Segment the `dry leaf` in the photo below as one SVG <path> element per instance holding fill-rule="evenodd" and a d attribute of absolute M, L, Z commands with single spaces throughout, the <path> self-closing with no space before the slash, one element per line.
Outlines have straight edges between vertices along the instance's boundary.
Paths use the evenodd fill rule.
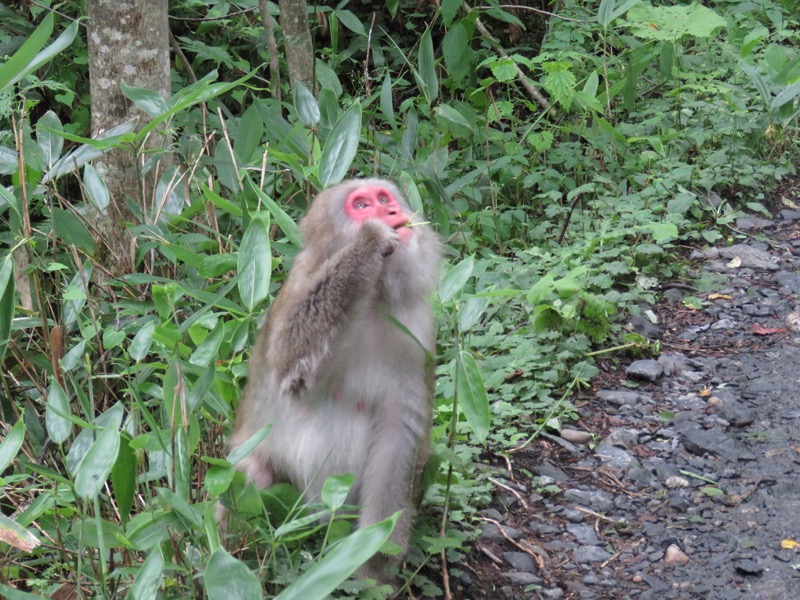
<path fill-rule="evenodd" d="M 728 300 L 732 299 L 732 296 L 726 294 L 712 293 L 713 294 L 709 294 L 708 299 L 711 300 L 721 299 Z"/>
<path fill-rule="evenodd" d="M 725 265 L 729 268 L 737 268 L 741 266 L 741 258 L 737 256 L 736 256 L 730 261 Z"/>
<path fill-rule="evenodd" d="M 751 326 L 750 332 L 757 335 L 763 335 L 761 336 L 771 335 L 779 333 L 786 333 L 786 329 L 773 327 L 769 328 L 768 327 L 764 327 L 758 324 L 755 324 Z"/>

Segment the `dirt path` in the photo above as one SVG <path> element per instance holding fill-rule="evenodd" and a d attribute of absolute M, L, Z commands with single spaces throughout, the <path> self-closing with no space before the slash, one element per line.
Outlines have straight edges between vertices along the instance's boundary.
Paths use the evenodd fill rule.
<path fill-rule="evenodd" d="M 577 403 L 582 417 L 572 432 L 540 439 L 528 450 L 512 457 L 512 471 L 498 488 L 493 507 L 482 512 L 488 521 L 462 576 L 454 585 L 458 598 L 705 599 L 781 600 L 800 597 L 800 311 L 800 210 L 784 210 L 772 220 L 748 218 L 736 224 L 749 235 L 733 247 L 693 255 L 697 278 L 710 283 L 704 291 L 676 287 L 665 292 L 656 331 L 642 320 L 635 325 L 662 340 L 662 353 L 658 359 L 611 366 L 598 379 L 598 386 Z M 687 295 L 704 300 L 699 311 L 686 306 Z M 590 433 L 595 443 L 580 443 Z"/>

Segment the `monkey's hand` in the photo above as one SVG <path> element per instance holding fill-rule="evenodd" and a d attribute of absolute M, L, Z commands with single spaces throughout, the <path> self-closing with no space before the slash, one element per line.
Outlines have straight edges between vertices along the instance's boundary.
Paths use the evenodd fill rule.
<path fill-rule="evenodd" d="M 363 224 L 361 228 L 360 235 L 366 244 L 370 245 L 374 244 L 381 256 L 387 257 L 393 254 L 400 243 L 400 237 L 398 231 L 379 219 L 367 219 Z"/>
<path fill-rule="evenodd" d="M 321 364 L 329 356 L 331 344 L 342 324 L 352 315 L 358 313 L 357 307 L 372 301 L 378 280 L 384 268 L 384 259 L 393 254 L 400 243 L 399 233 L 385 222 L 375 219 L 364 220 L 354 239 L 317 269 L 309 278 L 301 279 L 297 293 L 301 298 L 289 311 L 288 316 L 278 320 L 274 338 L 280 341 L 282 351 L 271 356 L 282 394 L 297 396 L 312 388 Z M 271 310 L 275 315 L 283 312 L 284 295 L 278 299 Z"/>

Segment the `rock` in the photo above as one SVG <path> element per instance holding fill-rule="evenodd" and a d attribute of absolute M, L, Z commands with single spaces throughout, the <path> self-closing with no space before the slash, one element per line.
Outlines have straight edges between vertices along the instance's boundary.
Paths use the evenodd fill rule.
<path fill-rule="evenodd" d="M 747 575 L 761 575 L 764 569 L 759 564 L 756 560 L 748 559 L 741 559 L 736 565 L 736 570 L 741 573 Z"/>
<path fill-rule="evenodd" d="M 698 361 L 690 358 L 681 353 L 662 353 L 658 358 L 658 363 L 662 365 L 665 375 L 669 376 L 675 374 L 681 374 L 686 372 L 703 371 L 703 365 Z"/>
<path fill-rule="evenodd" d="M 786 317 L 786 325 L 789 330 L 795 333 L 800 333 L 800 312 L 790 312 Z"/>
<path fill-rule="evenodd" d="M 739 259 L 741 267 L 754 269 L 775 271 L 781 268 L 772 260 L 772 256 L 767 252 L 745 244 L 737 244 L 729 247 L 719 248 L 719 255 L 723 258 L 731 260 L 735 259 Z"/>
<path fill-rule="evenodd" d="M 690 561 L 689 556 L 684 553 L 679 547 L 671 543 L 667 548 L 664 555 L 664 563 L 672 565 L 681 565 L 686 564 Z"/>
<path fill-rule="evenodd" d="M 800 273 L 791 271 L 781 271 L 774 276 L 774 281 L 784 288 L 786 288 L 786 291 L 792 294 L 800 294 Z"/>
<path fill-rule="evenodd" d="M 513 572 L 509 572 L 503 573 L 503 576 L 513 583 L 523 586 L 542 583 L 541 579 L 532 573 L 511 571 Z"/>
<path fill-rule="evenodd" d="M 504 552 L 503 556 L 507 563 L 516 571 L 528 573 L 534 573 L 536 570 L 536 563 L 533 557 L 526 553 L 522 552 L 515 552 L 511 551 L 509 552 Z"/>
<path fill-rule="evenodd" d="M 783 209 L 779 211 L 779 215 L 782 219 L 789 220 L 800 220 L 800 209 Z"/>
<path fill-rule="evenodd" d="M 482 528 L 479 539 L 483 541 L 504 541 L 506 537 L 515 540 L 519 539 L 523 534 L 517 529 L 510 527 L 499 527 L 493 523 L 485 523 Z"/>
<path fill-rule="evenodd" d="M 574 536 L 578 544 L 585 545 L 599 545 L 600 541 L 592 527 L 584 524 L 571 523 L 566 526 L 567 532 Z"/>
<path fill-rule="evenodd" d="M 662 365 L 657 360 L 649 359 L 635 361 L 628 366 L 625 373 L 632 378 L 648 381 L 655 381 L 662 375 L 664 370 Z"/>
<path fill-rule="evenodd" d="M 689 482 L 686 478 L 678 476 L 673 476 L 668 478 L 665 482 L 665 486 L 670 489 L 685 488 L 689 487 Z"/>
<path fill-rule="evenodd" d="M 646 394 L 640 392 L 625 390 L 600 390 L 596 392 L 596 397 L 606 402 L 615 406 L 633 405 L 645 403 L 651 400 L 651 397 Z"/>
<path fill-rule="evenodd" d="M 730 319 L 726 318 L 722 318 L 717 321 L 710 326 L 712 330 L 732 329 L 737 327 L 737 323 Z"/>
<path fill-rule="evenodd" d="M 575 444 L 583 444 L 592 441 L 593 437 L 590 433 L 565 427 L 561 430 L 560 434 L 563 439 Z"/>
<path fill-rule="evenodd" d="M 627 469 L 636 463 L 636 459 L 627 451 L 622 448 L 610 445 L 599 446 L 595 449 L 595 453 L 600 459 L 606 467 L 613 469 L 622 471 Z"/>
<path fill-rule="evenodd" d="M 563 495 L 563 499 L 567 502 L 591 508 L 595 512 L 603 513 L 607 512 L 613 508 L 613 504 L 614 496 L 606 492 L 594 489 L 590 490 L 570 489 L 564 491 Z"/>
<path fill-rule="evenodd" d="M 771 220 L 753 216 L 746 216 L 744 217 L 740 217 L 736 219 L 736 228 L 744 231 L 759 230 L 773 225 L 775 223 Z"/>
<path fill-rule="evenodd" d="M 686 449 L 693 454 L 702 455 L 706 453 L 723 457 L 731 461 L 742 460 L 751 460 L 756 457 L 749 451 L 737 448 L 734 440 L 717 427 L 705 430 L 699 427 L 689 428 L 682 432 L 682 440 Z"/>
<path fill-rule="evenodd" d="M 716 414 L 734 427 L 743 427 L 751 425 L 754 421 L 757 413 L 755 408 L 748 407 L 739 402 L 733 401 L 725 401 L 716 406 Z"/>
<path fill-rule="evenodd" d="M 610 446 L 615 446 L 627 449 L 631 448 L 639 443 L 639 436 L 641 432 L 637 430 L 621 428 L 613 429 L 598 445 L 598 448 L 602 448 Z"/>
<path fill-rule="evenodd" d="M 632 331 L 650 340 L 658 340 L 660 337 L 660 330 L 657 324 L 652 323 L 646 316 L 633 314 L 628 317 L 628 322 Z"/>
<path fill-rule="evenodd" d="M 552 463 L 546 461 L 532 469 L 538 475 L 544 477 L 549 477 L 553 483 L 564 483 L 570 480 L 570 477 L 562 470 L 552 464 Z M 541 484 L 541 479 L 539 483 Z"/>
<path fill-rule="evenodd" d="M 573 551 L 573 560 L 580 564 L 598 562 L 602 562 L 611 558 L 611 554 L 599 546 L 590 545 L 586 546 L 580 546 Z"/>

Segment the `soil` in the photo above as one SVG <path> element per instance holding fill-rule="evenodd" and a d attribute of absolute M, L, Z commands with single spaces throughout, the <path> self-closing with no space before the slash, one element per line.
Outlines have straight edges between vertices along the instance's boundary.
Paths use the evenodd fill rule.
<path fill-rule="evenodd" d="M 640 599 L 733 599 L 780 600 L 800 597 L 800 272 L 800 209 L 783 207 L 772 219 L 754 216 L 739 219 L 735 224 L 736 245 L 691 254 L 695 285 L 665 285 L 655 325 L 644 316 L 632 317 L 630 327 L 662 344 L 658 358 L 604 363 L 592 389 L 573 400 L 581 419 L 557 435 L 544 435 L 524 450 L 497 464 L 505 475 L 497 481 L 492 507 L 482 511 L 483 530 L 471 554 L 454 568 L 451 585 L 455 598 Z M 779 206 L 800 205 L 800 180 L 783 186 L 775 199 Z M 703 300 L 700 309 L 692 308 L 693 297 Z"/>

